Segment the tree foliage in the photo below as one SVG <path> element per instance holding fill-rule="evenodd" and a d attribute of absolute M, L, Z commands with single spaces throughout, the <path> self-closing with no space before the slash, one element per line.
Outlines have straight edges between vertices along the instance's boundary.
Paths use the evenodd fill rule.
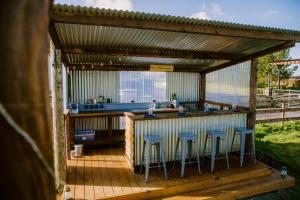
<path fill-rule="evenodd" d="M 271 65 L 271 63 L 275 61 L 291 59 L 289 55 L 289 50 L 283 50 L 278 52 L 266 55 L 258 59 L 258 82 L 259 86 L 264 87 L 268 87 L 272 88 L 277 84 L 278 80 L 278 73 L 279 71 L 277 66 Z M 280 75 L 280 79 L 289 79 L 293 73 L 297 70 L 298 66 L 290 67 L 290 65 L 283 65 L 281 69 Z"/>

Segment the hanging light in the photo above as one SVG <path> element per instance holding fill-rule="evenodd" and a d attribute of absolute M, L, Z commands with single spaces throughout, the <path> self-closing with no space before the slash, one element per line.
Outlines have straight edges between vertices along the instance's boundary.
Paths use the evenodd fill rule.
<path fill-rule="evenodd" d="M 112 65 L 112 60 L 109 61 L 110 65 Z"/>
<path fill-rule="evenodd" d="M 91 68 L 94 69 L 94 65 L 92 63 Z"/>
<path fill-rule="evenodd" d="M 100 65 L 102 67 L 105 65 L 101 62 Z"/>
<path fill-rule="evenodd" d="M 82 69 L 85 69 L 85 66 L 83 64 Z"/>

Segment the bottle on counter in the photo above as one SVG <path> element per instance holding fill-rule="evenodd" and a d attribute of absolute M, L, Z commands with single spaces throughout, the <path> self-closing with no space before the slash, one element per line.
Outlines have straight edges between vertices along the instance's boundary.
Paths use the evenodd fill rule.
<path fill-rule="evenodd" d="M 179 113 L 183 113 L 184 111 L 184 110 L 183 106 L 179 106 L 178 111 Z"/>

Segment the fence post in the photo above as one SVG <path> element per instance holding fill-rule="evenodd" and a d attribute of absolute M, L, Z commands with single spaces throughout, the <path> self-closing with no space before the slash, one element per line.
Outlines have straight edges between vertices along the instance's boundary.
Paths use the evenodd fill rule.
<path fill-rule="evenodd" d="M 282 120 L 281 125 L 283 126 L 284 125 L 285 113 L 285 103 L 283 100 L 282 105 Z"/>

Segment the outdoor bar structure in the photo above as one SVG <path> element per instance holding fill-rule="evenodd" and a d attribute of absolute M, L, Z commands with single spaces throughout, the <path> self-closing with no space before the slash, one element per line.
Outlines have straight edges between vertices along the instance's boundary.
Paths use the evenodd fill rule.
<path fill-rule="evenodd" d="M 155 133 L 163 139 L 164 156 L 170 176 L 165 181 L 162 174 L 154 177 L 170 187 L 172 180 L 176 180 L 174 184 L 178 187 L 181 182 L 169 166 L 174 160 L 177 140 L 181 132 L 188 131 L 197 136 L 196 142 L 199 147 L 200 157 L 203 157 L 205 138 L 208 130 L 215 129 L 223 131 L 227 139 L 220 140 L 219 151 L 225 153 L 226 146 L 229 154 L 230 175 L 234 176 L 235 170 L 241 170 L 234 162 L 231 153 L 240 150 L 240 140 L 238 135 L 233 144 L 233 149 L 230 148 L 235 128 L 240 127 L 255 128 L 255 97 L 257 77 L 257 57 L 292 47 L 300 40 L 300 32 L 296 31 L 221 22 L 134 12 L 63 5 L 54 5 L 50 14 L 49 32 L 51 37 L 51 46 L 49 59 L 53 66 L 52 70 L 58 72 L 62 76 L 52 75 L 53 91 L 63 83 L 61 96 L 52 96 L 64 101 L 57 101 L 54 105 L 65 108 L 64 125 L 55 124 L 59 130 L 64 132 L 62 139 L 58 133 L 56 139 L 65 141 L 56 143 L 61 151 L 57 151 L 58 156 L 68 160 L 68 168 L 72 166 L 78 169 L 79 162 L 88 170 L 85 163 L 94 162 L 71 159 L 71 152 L 75 144 L 84 144 L 84 150 L 88 149 L 98 155 L 97 170 L 102 170 L 100 158 L 103 152 L 112 157 L 114 155 L 123 157 L 121 168 L 130 169 L 124 173 L 123 185 L 132 178 L 143 180 L 143 175 L 136 174 L 142 164 L 142 156 L 145 137 Z M 117 186 L 112 183 L 113 192 L 105 194 L 104 177 L 107 169 L 99 183 L 99 190 L 94 186 L 93 198 L 117 197 L 123 195 L 130 197 L 152 198 L 200 189 L 204 184 L 180 190 L 166 189 L 165 193 L 161 192 L 127 191 L 116 192 Z M 294 184 L 294 179 L 290 178 L 271 186 L 259 192 L 246 194 L 249 196 L 289 187 Z M 272 177 L 266 166 L 260 163 L 253 167 L 251 160 L 247 161 L 244 173 L 252 170 L 251 178 L 263 175 L 255 170 L 263 168 Z M 68 172 L 67 179 L 74 195 L 80 195 L 77 190 L 81 187 L 72 170 Z M 210 161 L 201 162 L 202 175 L 193 174 L 198 182 L 208 179 L 206 166 L 210 166 Z M 154 184 L 156 180 L 151 175 L 155 170 L 150 170 L 150 184 L 141 186 L 151 191 L 164 186 Z M 209 139 L 205 155 L 211 156 L 211 142 Z M 225 166 L 221 165 L 216 168 L 216 173 L 226 170 Z M 153 149 L 152 162 L 158 156 Z M 148 115 L 149 108 L 153 108 L 154 115 Z M 89 184 L 84 184 L 85 191 L 89 191 Z M 184 115 L 179 114 L 182 105 Z M 246 148 L 251 146 L 249 140 L 246 144 Z M 118 154 L 113 153 L 117 147 Z M 58 161 L 56 165 L 64 165 Z M 124 145 L 120 150 L 120 144 Z"/>

